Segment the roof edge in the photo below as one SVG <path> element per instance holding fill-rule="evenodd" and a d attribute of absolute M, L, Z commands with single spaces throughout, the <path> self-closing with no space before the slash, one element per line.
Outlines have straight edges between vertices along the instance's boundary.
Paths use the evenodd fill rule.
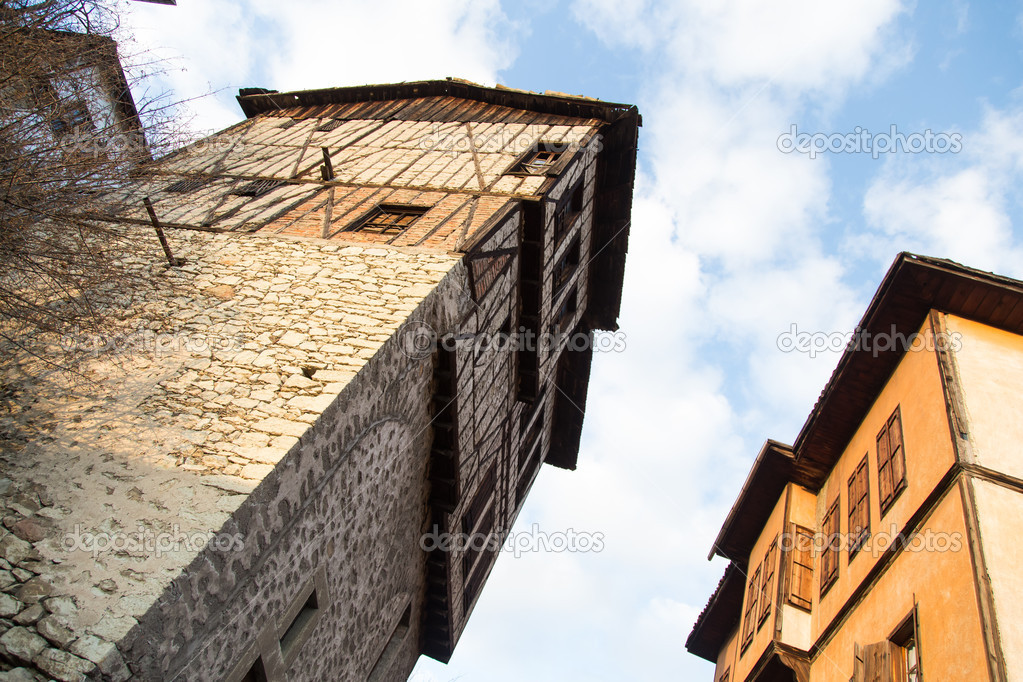
<path fill-rule="evenodd" d="M 300 106 L 441 96 L 450 96 L 536 112 L 613 122 L 627 116 L 639 116 L 637 106 L 557 93 L 544 94 L 498 86 L 488 87 L 460 79 L 450 78 L 444 80 L 433 80 L 281 92 L 259 88 L 241 88 L 237 99 L 246 117 L 251 118 L 264 112 Z"/>
<path fill-rule="evenodd" d="M 734 619 L 741 611 L 742 581 L 736 582 L 737 577 L 742 577 L 739 567 L 733 562 L 729 562 L 720 581 L 693 626 L 685 642 L 685 647 L 690 653 L 713 663 L 716 662 L 716 655 L 720 650 L 722 633 L 725 637 L 730 630 L 729 621 Z M 719 632 L 709 632 L 716 624 Z M 739 598 L 735 597 L 737 591 Z M 734 589 L 737 584 L 739 589 Z"/>
<path fill-rule="evenodd" d="M 733 527 L 740 515 L 739 511 L 746 503 L 751 492 L 759 481 L 769 471 L 779 473 L 789 482 L 792 478 L 792 467 L 795 457 L 792 447 L 771 439 L 767 439 L 755 459 L 753 465 L 714 542 L 707 558 L 711 560 L 716 554 L 735 562 L 737 558 L 727 555 L 723 548 L 732 532 Z M 766 518 L 762 520 L 766 524 Z"/>

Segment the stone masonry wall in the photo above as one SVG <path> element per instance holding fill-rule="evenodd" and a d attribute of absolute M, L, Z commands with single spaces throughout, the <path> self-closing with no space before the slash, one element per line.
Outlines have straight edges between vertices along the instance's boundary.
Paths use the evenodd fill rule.
<path fill-rule="evenodd" d="M 163 593 L 163 588 L 201 552 L 199 537 L 220 531 L 260 482 L 299 444 L 299 438 L 408 318 L 459 259 L 442 254 L 307 241 L 170 231 L 172 248 L 189 262 L 184 268 L 164 269 L 158 247 L 147 231 L 141 234 L 137 265 L 159 273 L 150 289 L 124 293 L 119 302 L 129 336 L 118 339 L 65 339 L 63 345 L 86 355 L 75 376 L 61 374 L 38 358 L 26 354 L 6 364 L 0 408 L 0 473 L 12 482 L 0 502 L 7 509 L 0 549 L 3 590 L 11 599 L 0 605 L 0 657 L 61 679 L 78 679 L 81 671 L 102 666 L 111 679 L 124 679 L 123 660 L 110 646 L 120 638 L 130 666 L 138 652 L 129 631 Z M 151 544 L 123 545 L 131 535 L 175 543 L 160 553 Z M 164 642 L 172 651 L 184 643 L 178 630 Z M 98 537 L 123 541 L 121 546 L 97 548 Z M 106 346 L 130 347 L 131 352 L 113 353 Z"/>

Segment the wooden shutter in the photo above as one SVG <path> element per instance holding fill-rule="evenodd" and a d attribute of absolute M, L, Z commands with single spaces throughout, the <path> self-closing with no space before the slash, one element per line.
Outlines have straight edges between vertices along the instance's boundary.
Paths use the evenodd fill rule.
<path fill-rule="evenodd" d="M 902 425 L 900 408 L 897 407 L 877 437 L 878 458 L 879 500 L 882 515 L 886 512 L 901 489 L 906 485 L 906 472 Z"/>
<path fill-rule="evenodd" d="M 850 557 L 854 556 L 869 536 L 869 494 L 868 459 L 866 454 L 848 483 L 849 498 L 848 523 Z"/>
<path fill-rule="evenodd" d="M 793 525 L 792 535 L 793 543 L 789 553 L 787 579 L 789 603 L 804 609 L 809 610 L 812 604 L 813 558 L 813 534 L 808 530 Z"/>
<path fill-rule="evenodd" d="M 773 602 L 775 582 L 774 581 L 776 569 L 775 568 L 778 544 L 776 539 L 772 544 L 765 557 L 763 564 L 763 578 L 760 599 L 760 609 L 759 620 L 761 624 L 768 616 Z"/>
<path fill-rule="evenodd" d="M 752 640 L 754 634 L 757 617 L 757 607 L 760 588 L 761 567 L 759 566 L 749 582 L 747 590 L 747 601 L 743 621 L 743 637 L 741 645 L 743 650 L 749 645 Z"/>
<path fill-rule="evenodd" d="M 900 408 L 897 408 L 889 421 L 888 428 L 892 477 L 892 486 L 893 494 L 899 491 L 906 481 L 905 458 Z"/>
<path fill-rule="evenodd" d="M 864 682 L 895 682 L 893 674 L 893 665 L 895 660 L 895 645 L 888 641 L 885 641 L 869 645 L 862 649 Z"/>
<path fill-rule="evenodd" d="M 863 648 L 858 643 L 854 643 L 854 657 L 853 674 L 849 682 L 864 682 L 864 671 Z"/>
<path fill-rule="evenodd" d="M 885 511 L 894 497 L 894 486 L 892 476 L 888 429 L 887 423 L 877 437 L 878 477 L 880 508 Z"/>
<path fill-rule="evenodd" d="M 838 550 L 841 545 L 841 539 L 839 535 L 839 500 L 835 500 L 824 519 L 823 528 L 825 543 L 821 558 L 821 594 L 824 594 L 837 577 L 838 571 Z"/>

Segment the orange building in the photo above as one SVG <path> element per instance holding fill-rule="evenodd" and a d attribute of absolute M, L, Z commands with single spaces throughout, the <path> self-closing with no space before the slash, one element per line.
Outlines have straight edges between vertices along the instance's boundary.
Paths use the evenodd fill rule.
<path fill-rule="evenodd" d="M 770 440 L 764 445 L 711 550 L 731 562 L 686 642 L 688 651 L 716 664 L 715 682 L 794 680 L 799 682 L 1023 680 L 1023 553 L 1017 540 L 1023 527 L 1023 390 L 1023 283 L 940 260 L 902 253 L 891 267 L 814 409 L 791 447 Z"/>

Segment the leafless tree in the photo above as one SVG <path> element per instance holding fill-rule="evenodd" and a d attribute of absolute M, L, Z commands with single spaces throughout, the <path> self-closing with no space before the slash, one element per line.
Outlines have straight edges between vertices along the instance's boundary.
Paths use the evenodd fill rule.
<path fill-rule="evenodd" d="M 116 207 L 98 207 L 144 168 L 156 150 L 174 145 L 177 135 L 170 124 L 175 108 L 161 96 L 136 105 L 129 86 L 146 76 L 144 59 L 122 70 L 114 37 L 118 35 L 120 0 L 0 0 L 0 341 L 26 350 L 41 336 L 56 340 L 70 335 L 105 333 L 117 312 L 116 298 L 137 289 L 139 273 L 124 265 L 123 255 L 131 252 L 134 234 L 89 216 L 117 213 Z"/>

